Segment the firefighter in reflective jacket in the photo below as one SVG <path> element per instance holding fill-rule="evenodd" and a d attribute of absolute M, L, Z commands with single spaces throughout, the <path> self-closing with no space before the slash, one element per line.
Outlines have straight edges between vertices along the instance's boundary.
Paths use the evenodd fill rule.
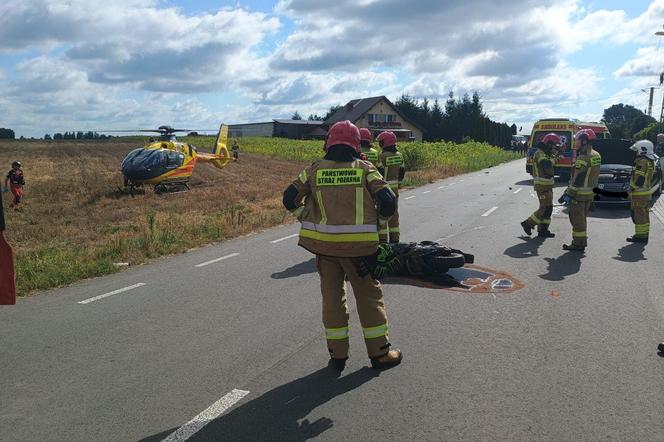
<path fill-rule="evenodd" d="M 397 198 L 397 207 L 395 213 L 389 220 L 386 225 L 382 225 L 379 234 L 381 242 L 387 242 L 388 238 L 390 243 L 398 243 L 400 238 L 398 205 L 399 187 L 405 175 L 404 160 L 402 154 L 398 151 L 396 135 L 390 131 L 385 131 L 378 135 L 377 139 L 382 150 L 380 157 L 380 166 L 378 170 L 382 174 Z"/>
<path fill-rule="evenodd" d="M 649 210 L 653 194 L 658 186 L 653 186 L 653 177 L 658 157 L 654 152 L 654 146 L 652 142 L 647 140 L 640 140 L 633 144 L 630 148 L 638 153 L 635 162 L 630 183 L 630 195 L 632 219 L 635 226 L 635 233 L 632 237 L 626 238 L 628 242 L 648 243 L 650 226 L 649 215 Z"/>
<path fill-rule="evenodd" d="M 587 245 L 587 216 L 594 198 L 594 188 L 597 187 L 601 163 L 601 155 L 593 149 L 592 144 L 597 137 L 592 129 L 582 129 L 575 134 L 575 148 L 577 152 L 577 157 L 573 167 L 569 185 L 565 192 L 571 199 L 569 206 L 569 217 L 572 227 L 572 243 L 563 245 L 563 250 L 584 251 Z"/>
<path fill-rule="evenodd" d="M 534 227 L 538 225 L 538 236 L 544 238 L 551 238 L 556 236 L 549 231 L 553 206 L 554 168 L 555 158 L 552 157 L 553 149 L 559 145 L 561 140 L 559 136 L 554 133 L 549 133 L 543 137 L 541 141 L 537 143 L 537 150 L 533 158 L 533 184 L 539 200 L 539 208 L 527 219 L 521 223 L 522 228 L 529 237 Z"/>
<path fill-rule="evenodd" d="M 360 128 L 360 138 L 361 153 L 365 156 L 367 161 L 371 162 L 374 167 L 378 169 L 380 166 L 379 152 L 372 147 L 372 134 L 370 130 L 365 128 Z"/>
<path fill-rule="evenodd" d="M 324 158 L 315 162 L 303 171 L 299 176 L 284 192 L 283 203 L 301 222 L 299 245 L 316 255 L 316 262 L 321 281 L 323 320 L 328 350 L 331 356 L 330 365 L 339 370 L 343 370 L 349 351 L 349 315 L 346 301 L 345 278 L 350 281 L 355 297 L 366 346 L 373 367 L 378 369 L 391 367 L 400 363 L 402 355 L 398 349 L 391 350 L 388 338 L 388 325 L 381 285 L 363 267 L 363 258 L 375 255 L 378 249 L 378 230 L 379 218 L 389 218 L 394 212 L 396 204 L 395 196 L 380 174 L 369 162 L 359 159 L 360 132 L 355 125 L 346 120 L 336 123 L 329 129 Z"/>

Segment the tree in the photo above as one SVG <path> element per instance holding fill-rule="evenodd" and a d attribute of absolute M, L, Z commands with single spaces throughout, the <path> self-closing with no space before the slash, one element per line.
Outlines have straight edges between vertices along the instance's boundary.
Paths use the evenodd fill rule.
<path fill-rule="evenodd" d="M 613 138 L 632 138 L 638 132 L 646 127 L 650 124 L 657 121 L 653 118 L 648 116 L 638 109 L 630 105 L 625 105 L 621 103 L 610 106 L 610 107 L 604 110 L 602 121 L 607 126 Z"/>
<path fill-rule="evenodd" d="M 323 121 L 324 119 L 324 117 L 316 114 L 310 114 L 308 118 L 306 119 L 309 121 Z"/>
<path fill-rule="evenodd" d="M 511 133 L 512 135 L 516 135 L 517 133 L 517 128 L 516 124 L 512 124 L 511 129 Z"/>
<path fill-rule="evenodd" d="M 344 106 L 338 105 L 336 106 L 331 106 L 327 113 L 326 114 L 323 120 L 324 121 L 326 120 L 335 113 L 343 107 Z"/>
<path fill-rule="evenodd" d="M 62 140 L 64 138 L 62 133 L 55 133 L 53 137 L 54 140 Z"/>
<path fill-rule="evenodd" d="M 15 134 L 13 130 L 8 128 L 0 128 L 0 139 L 15 139 Z"/>
<path fill-rule="evenodd" d="M 52 140 L 52 138 L 50 134 L 45 134 L 44 136 L 44 140 Z"/>
<path fill-rule="evenodd" d="M 635 140 L 641 140 L 646 139 L 652 141 L 655 145 L 657 142 L 656 138 L 659 131 L 659 123 L 655 122 L 650 124 L 645 128 L 644 128 L 635 134 L 634 137 Z"/>
<path fill-rule="evenodd" d="M 295 111 L 291 117 L 292 120 L 302 120 L 302 116 L 300 115 L 298 111 Z"/>

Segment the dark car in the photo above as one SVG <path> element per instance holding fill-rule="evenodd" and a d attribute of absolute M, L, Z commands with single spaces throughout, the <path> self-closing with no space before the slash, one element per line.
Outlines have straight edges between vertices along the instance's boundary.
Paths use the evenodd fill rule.
<path fill-rule="evenodd" d="M 598 188 L 596 191 L 595 202 L 613 204 L 630 203 L 626 193 L 630 191 L 629 187 L 631 175 L 636 153 L 630 149 L 632 143 L 628 140 L 610 139 L 606 140 L 596 140 L 593 146 L 602 156 L 602 162 L 598 184 Z M 653 185 L 656 189 L 654 196 L 659 196 L 661 192 L 664 163 L 659 159 L 656 165 L 653 181 Z"/>

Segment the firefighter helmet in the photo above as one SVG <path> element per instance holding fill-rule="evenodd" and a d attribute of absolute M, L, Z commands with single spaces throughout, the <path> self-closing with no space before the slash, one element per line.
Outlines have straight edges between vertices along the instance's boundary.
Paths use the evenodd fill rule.
<path fill-rule="evenodd" d="M 361 141 L 367 141 L 371 142 L 372 140 L 372 134 L 370 130 L 366 128 L 361 128 L 359 129 L 360 133 L 360 137 Z"/>
<path fill-rule="evenodd" d="M 381 148 L 391 147 L 396 145 L 397 143 L 397 138 L 395 134 L 393 132 L 389 131 L 385 131 L 378 135 L 377 139 Z"/>
<path fill-rule="evenodd" d="M 16 160 L 12 162 L 12 167 L 20 167 L 22 166 L 21 162 Z"/>
<path fill-rule="evenodd" d="M 347 120 L 334 123 L 328 131 L 325 147 L 326 152 L 331 147 L 337 145 L 345 145 L 357 151 L 359 150 L 360 140 L 360 131 L 353 123 Z"/>
<path fill-rule="evenodd" d="M 648 140 L 640 140 L 631 145 L 630 149 L 638 153 L 636 155 L 644 156 L 648 158 L 653 160 L 657 158 L 654 152 L 654 146 L 652 142 Z"/>
<path fill-rule="evenodd" d="M 578 131 L 575 135 L 575 140 L 586 141 L 587 143 L 591 143 L 596 139 L 596 135 L 593 129 L 587 128 L 589 129 L 582 129 Z"/>
<path fill-rule="evenodd" d="M 542 138 L 541 142 L 545 144 L 553 143 L 553 144 L 557 145 L 561 143 L 561 138 L 557 135 L 554 133 L 548 133 Z"/>

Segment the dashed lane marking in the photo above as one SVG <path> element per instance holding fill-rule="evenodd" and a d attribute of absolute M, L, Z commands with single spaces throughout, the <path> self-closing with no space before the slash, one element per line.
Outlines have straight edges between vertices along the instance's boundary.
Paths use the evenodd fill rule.
<path fill-rule="evenodd" d="M 523 190 L 523 188 L 519 188 L 512 193 L 517 194 Z"/>
<path fill-rule="evenodd" d="M 184 442 L 208 424 L 217 418 L 251 392 L 247 391 L 234 389 L 188 422 L 169 435 L 163 442 Z"/>
<path fill-rule="evenodd" d="M 410 196 L 403 199 L 406 200 L 412 199 L 416 197 L 414 194 L 413 196 Z"/>
<path fill-rule="evenodd" d="M 428 191 L 421 192 L 424 194 L 427 194 L 431 192 L 430 190 Z"/>
<path fill-rule="evenodd" d="M 83 300 L 78 302 L 80 304 L 87 304 L 118 294 L 141 287 L 147 285 L 144 283 L 138 283 L 133 285 L 116 290 L 97 296 Z"/>
<path fill-rule="evenodd" d="M 239 255 L 239 253 L 233 253 L 228 255 L 198 264 L 194 266 L 194 267 L 198 268 L 206 266 L 225 260 Z"/>
<path fill-rule="evenodd" d="M 269 242 L 273 244 L 274 244 L 299 236 L 299 234 L 297 233 L 295 234 L 294 234 L 281 238 L 271 241 Z"/>
<path fill-rule="evenodd" d="M 483 217 L 487 217 L 493 213 L 494 211 L 498 209 L 497 205 L 496 207 L 495 205 L 494 207 L 490 209 L 481 216 Z"/>

